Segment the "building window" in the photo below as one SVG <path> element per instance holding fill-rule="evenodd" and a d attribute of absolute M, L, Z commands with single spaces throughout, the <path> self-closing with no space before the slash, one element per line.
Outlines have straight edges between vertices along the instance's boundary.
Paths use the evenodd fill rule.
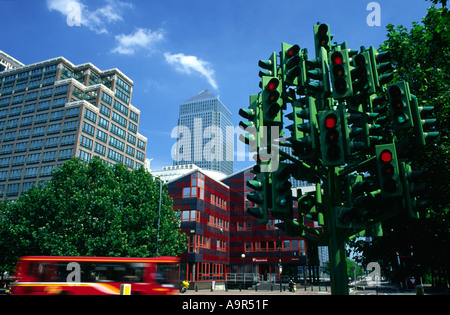
<path fill-rule="evenodd" d="M 82 135 L 80 139 L 80 145 L 90 150 L 92 149 L 93 144 L 93 140 L 90 139 Z"/>
<path fill-rule="evenodd" d="M 182 211 L 181 218 L 181 222 L 194 222 L 192 221 L 200 222 L 200 211 L 196 210 L 184 210 L 186 211 Z"/>
<path fill-rule="evenodd" d="M 79 150 L 79 152 L 78 156 L 82 161 L 89 162 L 91 159 L 91 154 L 89 154 L 89 153 L 82 150 Z"/>
<path fill-rule="evenodd" d="M 105 143 L 107 143 L 108 135 L 108 134 L 98 129 L 97 131 L 97 135 L 96 138 L 101 141 Z"/>
<path fill-rule="evenodd" d="M 217 248 L 215 248 L 219 251 L 226 251 L 226 241 L 221 240 L 217 240 L 216 245 Z"/>
<path fill-rule="evenodd" d="M 22 175 L 23 169 L 18 169 L 20 170 L 11 170 L 10 173 L 9 179 L 12 180 L 17 180 L 22 178 Z"/>
<path fill-rule="evenodd" d="M 19 156 L 15 156 L 13 159 L 12 164 L 13 168 L 15 166 L 21 166 L 25 164 L 25 161 L 26 155 L 23 155 Z"/>
<path fill-rule="evenodd" d="M 209 249 L 210 247 L 210 239 L 211 238 L 200 235 L 190 235 L 189 237 L 188 250 L 189 253 L 197 253 L 199 252 L 199 248 L 204 248 Z"/>
<path fill-rule="evenodd" d="M 65 150 L 60 150 L 59 152 L 59 156 L 58 161 L 70 159 L 73 155 L 73 153 L 74 149 L 67 149 Z"/>
<path fill-rule="evenodd" d="M 48 151 L 43 153 L 43 157 L 42 161 L 43 163 L 47 162 L 51 162 L 56 160 L 56 157 L 57 151 Z"/>
<path fill-rule="evenodd" d="M 33 178 L 37 177 L 39 168 L 37 167 L 33 167 L 35 168 L 29 168 L 25 169 L 24 177 L 25 179 L 28 178 Z"/>
<path fill-rule="evenodd" d="M 104 105 L 105 104 L 100 104 L 100 113 L 103 115 L 107 116 L 109 119 L 111 114 L 111 109 Z"/>
<path fill-rule="evenodd" d="M 36 164 L 40 162 L 40 159 L 41 153 L 36 153 L 38 154 L 32 154 L 28 155 L 27 162 L 27 164 Z"/>
<path fill-rule="evenodd" d="M 96 142 L 95 145 L 95 147 L 94 152 L 99 154 L 103 156 L 105 156 L 106 152 L 106 147 Z"/>
<path fill-rule="evenodd" d="M 34 185 L 35 187 L 35 182 L 29 182 L 27 183 L 23 183 L 22 188 L 22 194 L 23 194 L 33 187 Z"/>
<path fill-rule="evenodd" d="M 82 131 L 89 135 L 94 136 L 95 132 L 95 127 L 85 122 L 83 122 L 83 124 Z"/>
<path fill-rule="evenodd" d="M 107 157 L 112 160 L 119 163 L 123 163 L 123 155 L 111 149 L 108 149 L 108 153 Z"/>
<path fill-rule="evenodd" d="M 93 123 L 97 123 L 96 122 L 97 115 L 93 112 L 87 108 L 85 109 L 85 113 L 84 117 L 89 120 L 93 122 Z"/>
<path fill-rule="evenodd" d="M 6 191 L 7 196 L 17 196 L 19 192 L 19 188 L 20 184 L 16 183 L 18 184 L 9 184 L 7 187 L 7 193 Z"/>
<path fill-rule="evenodd" d="M 227 220 L 221 219 L 211 215 L 209 215 L 208 220 L 208 225 L 213 227 L 221 229 L 227 231 L 229 230 L 229 223 Z"/>

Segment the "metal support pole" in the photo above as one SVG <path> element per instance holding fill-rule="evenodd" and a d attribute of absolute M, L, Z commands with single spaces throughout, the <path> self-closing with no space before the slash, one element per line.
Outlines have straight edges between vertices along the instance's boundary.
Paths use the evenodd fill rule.
<path fill-rule="evenodd" d="M 160 228 L 161 211 L 162 197 L 162 180 L 160 179 L 159 178 L 160 182 L 160 187 L 159 204 L 158 221 L 157 234 L 157 238 L 156 253 L 157 258 L 159 255 L 159 246 Z"/>
<path fill-rule="evenodd" d="M 331 275 L 331 291 L 332 295 L 348 295 L 349 293 L 348 289 L 347 272 L 346 260 L 345 243 L 337 226 L 337 220 L 334 206 L 338 204 L 338 194 L 339 190 L 337 189 L 338 181 L 335 167 L 328 167 L 328 175 L 326 179 L 324 202 L 325 200 L 325 218 L 327 222 L 326 227 L 328 230 L 330 271 Z"/>

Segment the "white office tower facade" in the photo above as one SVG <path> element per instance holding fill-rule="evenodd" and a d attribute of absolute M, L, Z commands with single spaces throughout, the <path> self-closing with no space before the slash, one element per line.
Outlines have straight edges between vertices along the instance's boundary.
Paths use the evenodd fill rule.
<path fill-rule="evenodd" d="M 231 113 L 219 99 L 208 90 L 205 90 L 181 104 L 178 122 L 177 139 L 172 155 L 174 160 L 173 166 L 189 164 L 194 164 L 203 169 L 217 171 L 229 175 L 233 173 L 234 147 L 233 143 L 234 129 L 231 120 Z"/>

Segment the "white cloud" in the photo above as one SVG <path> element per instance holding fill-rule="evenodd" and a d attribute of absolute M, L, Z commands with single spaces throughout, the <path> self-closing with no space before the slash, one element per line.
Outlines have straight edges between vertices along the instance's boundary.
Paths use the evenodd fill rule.
<path fill-rule="evenodd" d="M 138 48 L 142 48 L 152 51 L 154 48 L 155 44 L 164 40 L 164 31 L 162 30 L 153 31 L 149 29 L 143 28 L 137 28 L 134 33 L 128 35 L 122 34 L 116 36 L 116 40 L 118 43 L 117 47 L 112 50 L 112 52 L 121 54 L 130 55 L 134 54 Z"/>
<path fill-rule="evenodd" d="M 105 0 L 103 5 L 95 10 L 90 8 L 80 0 L 47 0 L 47 8 L 51 11 L 57 11 L 70 18 L 70 15 L 75 13 L 79 15 L 79 25 L 85 26 L 99 34 L 108 33 L 107 26 L 108 24 L 116 22 L 123 21 L 122 13 L 122 9 L 128 8 L 132 8 L 132 4 L 116 0 Z"/>
<path fill-rule="evenodd" d="M 176 70 L 182 73 L 191 74 L 194 72 L 198 73 L 205 78 L 206 78 L 210 85 L 216 90 L 218 90 L 218 85 L 214 78 L 215 73 L 211 66 L 209 62 L 204 61 L 195 56 L 187 56 L 181 53 L 177 54 L 171 54 L 167 52 L 164 56 L 166 60 L 169 64 L 174 66 Z"/>

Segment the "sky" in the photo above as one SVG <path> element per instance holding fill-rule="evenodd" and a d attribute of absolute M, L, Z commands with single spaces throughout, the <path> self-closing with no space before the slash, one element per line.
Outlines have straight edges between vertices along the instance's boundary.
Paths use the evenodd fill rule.
<path fill-rule="evenodd" d="M 233 125 L 237 126 L 242 119 L 238 114 L 239 108 L 248 108 L 250 95 L 259 93 L 258 60 L 268 58 L 272 52 L 280 52 L 282 42 L 296 44 L 314 54 L 313 26 L 318 22 L 329 24 L 334 41 L 341 43 L 347 41 L 349 49 L 358 49 L 362 46 L 378 48 L 387 36 L 386 26 L 390 24 L 411 27 L 413 21 L 421 21 L 431 3 L 424 0 L 349 0 L 345 1 L 329 0 L 304 1 L 300 0 L 163 0 L 0 0 L 0 26 L 1 34 L 0 49 L 26 65 L 62 56 L 76 65 L 90 62 L 102 70 L 118 68 L 134 82 L 131 104 L 141 110 L 139 133 L 148 138 L 147 157 L 152 159 L 151 167 L 154 171 L 173 164 L 171 150 L 177 139 L 172 137 L 172 132 L 177 124 L 180 104 L 207 88 L 220 99 L 231 112 Z M 253 164 L 251 158 L 236 150 L 234 171 L 238 171 Z"/>

